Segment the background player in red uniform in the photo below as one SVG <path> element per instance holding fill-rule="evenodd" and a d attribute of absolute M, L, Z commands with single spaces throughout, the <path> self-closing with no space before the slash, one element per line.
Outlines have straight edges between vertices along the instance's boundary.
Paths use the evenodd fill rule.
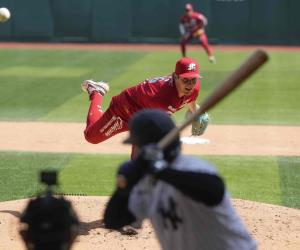
<path fill-rule="evenodd" d="M 198 63 L 193 58 L 182 58 L 176 62 L 175 72 L 168 76 L 154 78 L 145 80 L 137 85 L 124 90 L 120 94 L 113 97 L 107 110 L 103 112 L 102 107 L 103 97 L 109 90 L 108 84 L 103 82 L 95 82 L 91 80 L 84 81 L 82 85 L 82 89 L 88 92 L 91 101 L 87 118 L 87 125 L 84 134 L 87 141 L 94 144 L 99 143 L 117 134 L 128 130 L 128 122 L 134 113 L 142 109 L 149 108 L 153 108 L 161 110 L 169 114 L 172 114 L 186 106 L 188 107 L 188 112 L 195 112 L 198 107 L 196 102 L 200 89 L 200 77 L 198 67 Z M 209 119 L 207 113 L 199 117 L 199 121 L 193 124 L 192 135 L 199 135 L 203 134 L 207 126 Z M 133 158 L 135 154 L 133 146 L 131 157 Z"/>
<path fill-rule="evenodd" d="M 209 44 L 208 39 L 206 35 L 204 27 L 207 25 L 207 20 L 205 16 L 200 13 L 194 11 L 192 5 L 188 3 L 188 4 L 185 5 L 185 13 L 180 19 L 179 28 L 181 35 L 181 41 L 180 41 L 182 56 L 185 57 L 186 55 L 186 44 L 193 38 L 194 38 L 198 39 L 202 46 L 205 50 L 208 56 L 209 61 L 213 63 L 217 62 L 216 61 Z"/>

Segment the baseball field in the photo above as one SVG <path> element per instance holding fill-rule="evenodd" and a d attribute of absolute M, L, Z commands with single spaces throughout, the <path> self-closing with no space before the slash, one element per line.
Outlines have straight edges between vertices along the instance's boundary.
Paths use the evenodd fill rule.
<path fill-rule="evenodd" d="M 163 46 L 79 45 L 69 44 L 59 45 L 2 43 L 0 47 L 0 78 L 0 236 L 0 249 L 24 249 L 18 234 L 18 219 L 29 197 L 33 197 L 44 188 L 39 182 L 38 176 L 41 169 L 55 169 L 59 171 L 59 185 L 58 192 L 68 194 L 78 212 L 81 222 L 80 235 L 74 246 L 74 249 L 140 249 L 159 249 L 153 230 L 148 223 L 137 236 L 128 236 L 102 229 L 101 214 L 107 198 L 114 188 L 116 170 L 121 163 L 129 158 L 130 147 L 121 144 L 127 133 L 120 134 L 109 140 L 97 145 L 88 144 L 83 137 L 86 115 L 89 103 L 87 94 L 82 92 L 80 88 L 81 81 L 88 79 L 109 81 L 111 90 L 104 99 L 104 109 L 108 106 L 111 97 L 147 78 L 173 73 L 175 61 L 180 57 L 178 46 Z M 211 123 L 202 138 L 209 140 L 209 144 L 183 145 L 183 151 L 214 163 L 226 182 L 236 208 L 261 249 L 299 249 L 300 241 L 300 97 L 299 85 L 300 48 L 264 47 L 271 59 L 268 63 L 227 98 L 210 111 Z M 202 50 L 191 45 L 188 55 L 199 60 L 200 71 L 203 76 L 199 99 L 199 103 L 214 90 L 219 83 L 254 51 L 256 47 L 214 47 L 218 64 L 210 64 Z M 173 116 L 178 125 L 184 120 L 184 110 Z M 189 128 L 182 133 L 189 136 Z"/>

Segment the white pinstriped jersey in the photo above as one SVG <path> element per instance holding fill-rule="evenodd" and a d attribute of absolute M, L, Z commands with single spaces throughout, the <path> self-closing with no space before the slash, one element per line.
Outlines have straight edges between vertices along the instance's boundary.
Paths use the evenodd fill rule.
<path fill-rule="evenodd" d="M 142 223 L 143 219 L 149 218 L 155 230 L 158 239 L 161 245 L 163 250 L 193 250 L 198 249 L 219 250 L 248 250 L 256 249 L 256 242 L 252 239 L 232 205 L 227 191 L 221 203 L 216 206 L 210 207 L 200 202 L 198 202 L 185 195 L 173 186 L 163 181 L 159 180 L 154 185 L 153 180 L 150 176 L 146 176 L 132 189 L 129 199 L 129 209 L 134 214 L 137 219 L 137 223 Z M 181 155 L 176 158 L 171 167 L 178 170 L 191 171 L 206 173 L 216 173 L 215 169 L 207 162 L 196 158 Z"/>

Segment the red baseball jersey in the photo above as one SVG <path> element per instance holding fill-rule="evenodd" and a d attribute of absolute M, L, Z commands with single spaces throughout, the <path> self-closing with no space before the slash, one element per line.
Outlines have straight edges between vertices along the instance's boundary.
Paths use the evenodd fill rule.
<path fill-rule="evenodd" d="M 151 79 L 147 79 L 139 84 L 125 90 L 118 95 L 112 98 L 111 107 L 121 117 L 125 120 L 129 120 L 132 115 L 138 111 L 145 108 L 150 108 L 159 109 L 168 113 L 171 114 L 179 110 L 189 103 L 196 101 L 200 90 L 200 81 L 198 80 L 191 94 L 185 96 L 179 97 L 178 92 L 173 79 L 172 76 L 166 76 L 164 77 L 159 77 Z"/>
<path fill-rule="evenodd" d="M 183 15 L 180 19 L 180 24 L 181 22 L 184 26 L 186 31 L 192 33 L 199 29 L 203 28 L 207 23 L 207 20 L 205 16 L 197 12 L 193 12 L 191 16 L 189 16 L 186 14 Z"/>

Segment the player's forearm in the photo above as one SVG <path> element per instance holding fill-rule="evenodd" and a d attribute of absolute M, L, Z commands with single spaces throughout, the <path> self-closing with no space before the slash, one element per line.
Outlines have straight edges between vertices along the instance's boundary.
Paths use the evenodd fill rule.
<path fill-rule="evenodd" d="M 106 209 L 104 215 L 104 223 L 106 228 L 113 229 L 119 229 L 126 225 L 130 225 L 131 223 L 135 221 L 135 217 L 133 215 L 128 209 L 128 203 L 129 195 L 130 191 L 128 190 L 117 189 L 112 196 L 109 201 L 106 207 Z"/>
<path fill-rule="evenodd" d="M 208 206 L 214 206 L 219 204 L 222 200 L 224 195 L 225 189 L 224 183 L 222 179 L 216 175 L 200 173 L 196 172 L 185 171 L 181 171 L 169 168 L 166 168 L 160 172 L 157 176 L 157 178 L 162 180 L 171 184 L 182 192 L 186 195 L 197 201 L 202 202 Z"/>
<path fill-rule="evenodd" d="M 196 112 L 196 110 L 200 107 L 196 102 L 192 102 L 188 104 L 188 109 L 192 112 Z"/>

